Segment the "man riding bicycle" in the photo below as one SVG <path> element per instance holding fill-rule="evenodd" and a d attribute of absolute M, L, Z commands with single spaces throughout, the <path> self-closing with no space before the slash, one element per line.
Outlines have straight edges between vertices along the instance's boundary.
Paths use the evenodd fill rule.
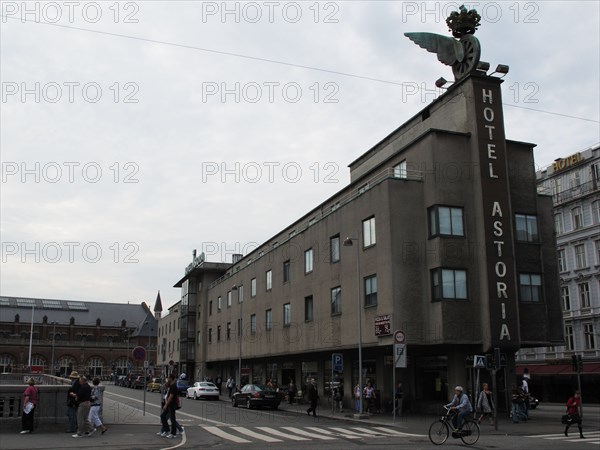
<path fill-rule="evenodd" d="M 456 413 L 452 419 L 455 429 L 460 430 L 462 427 L 465 418 L 472 413 L 473 409 L 467 395 L 463 393 L 463 387 L 457 385 L 454 390 L 454 396 L 451 402 L 445 406 Z"/>

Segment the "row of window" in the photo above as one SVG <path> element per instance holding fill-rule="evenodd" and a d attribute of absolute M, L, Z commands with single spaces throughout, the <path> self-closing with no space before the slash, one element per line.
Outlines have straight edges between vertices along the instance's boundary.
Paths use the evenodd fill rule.
<path fill-rule="evenodd" d="M 571 227 L 570 231 L 581 229 L 585 226 L 585 218 L 583 208 L 582 206 L 576 206 L 570 210 L 571 218 Z M 600 199 L 591 203 L 591 212 L 592 224 L 596 225 L 600 224 Z M 555 230 L 558 234 L 562 234 L 566 232 L 563 212 L 560 212 L 554 215 L 555 223 Z"/>
<path fill-rule="evenodd" d="M 592 350 L 596 349 L 596 337 L 594 333 L 594 327 L 592 323 L 583 323 L 583 338 L 584 350 Z M 574 326 L 569 324 L 565 326 L 565 341 L 567 350 L 575 350 L 575 335 L 574 330 Z"/>
<path fill-rule="evenodd" d="M 179 323 L 178 319 L 173 319 L 173 320 L 166 323 L 162 326 L 158 328 L 158 337 L 163 336 L 168 333 L 170 333 L 173 331 L 179 330 Z"/>
<path fill-rule="evenodd" d="M 579 301 L 579 307 L 582 309 L 591 308 L 591 299 L 590 286 L 589 282 L 584 282 L 577 284 L 577 289 Z M 569 286 L 561 286 L 561 296 L 563 308 L 563 311 L 571 311 L 573 308 L 571 297 L 570 288 Z M 599 288 L 600 290 L 600 283 Z"/>
<path fill-rule="evenodd" d="M 582 269 L 589 267 L 588 265 L 586 249 L 586 243 L 582 243 L 573 246 L 574 254 L 575 270 Z M 558 260 L 559 272 L 565 272 L 569 271 L 569 267 L 567 260 L 567 249 L 558 249 Z M 596 264 L 600 265 L 600 240 L 594 241 L 595 251 Z"/>

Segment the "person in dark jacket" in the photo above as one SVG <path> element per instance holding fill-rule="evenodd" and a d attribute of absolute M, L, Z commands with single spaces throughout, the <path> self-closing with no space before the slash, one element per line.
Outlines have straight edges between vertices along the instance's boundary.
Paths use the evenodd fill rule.
<path fill-rule="evenodd" d="M 77 400 L 78 404 L 77 409 L 77 433 L 73 434 L 72 437 L 77 438 L 92 435 L 96 430 L 91 424 L 89 420 L 89 414 L 91 406 L 92 389 L 90 385 L 88 384 L 87 379 L 84 375 L 80 375 L 79 381 L 80 383 L 80 387 L 77 394 Z"/>
<path fill-rule="evenodd" d="M 569 417 L 564 431 L 564 435 L 568 437 L 568 433 L 569 427 L 576 422 L 580 433 L 580 438 L 583 439 L 585 438 L 582 432 L 581 405 L 580 391 L 577 390 L 571 398 L 567 402 L 567 413 Z"/>
<path fill-rule="evenodd" d="M 69 421 L 69 427 L 67 431 L 69 433 L 75 433 L 77 430 L 77 395 L 80 387 L 79 376 L 78 372 L 72 370 L 69 377 L 72 380 L 71 385 L 68 391 L 67 396 L 67 414 Z"/>
<path fill-rule="evenodd" d="M 311 411 L 316 418 L 316 411 L 319 397 L 315 378 L 312 378 L 310 383 L 308 387 L 308 398 L 311 406 L 307 409 L 307 413 L 310 417 Z"/>

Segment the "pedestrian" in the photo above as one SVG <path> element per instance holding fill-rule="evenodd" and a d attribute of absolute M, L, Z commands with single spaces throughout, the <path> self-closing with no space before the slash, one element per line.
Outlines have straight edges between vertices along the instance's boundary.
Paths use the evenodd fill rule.
<path fill-rule="evenodd" d="M 490 391 L 488 383 L 482 383 L 482 390 L 479 394 L 476 405 L 477 409 L 480 413 L 480 417 L 478 419 L 479 424 L 484 417 L 488 417 L 490 425 L 494 425 L 493 413 L 494 411 L 494 404 L 491 389 Z"/>
<path fill-rule="evenodd" d="M 165 401 L 160 415 L 162 427 L 158 435 L 171 439 L 176 437 L 177 433 L 176 420 L 176 412 L 178 401 L 178 394 L 175 380 L 175 376 L 171 374 L 167 380 L 168 389 L 165 395 Z M 171 423 L 169 433 L 169 419 Z"/>
<path fill-rule="evenodd" d="M 90 414 L 92 390 L 90 385 L 88 384 L 87 379 L 84 375 L 80 375 L 79 381 L 80 383 L 80 387 L 77 396 L 77 400 L 78 404 L 77 409 L 77 432 L 71 436 L 77 438 L 85 436 L 91 436 L 97 429 L 93 428 L 88 418 Z"/>
<path fill-rule="evenodd" d="M 288 387 L 288 400 L 290 405 L 292 405 L 296 396 L 296 387 L 292 378 L 290 378 L 290 381 Z"/>
<path fill-rule="evenodd" d="M 512 419 L 513 423 L 519 423 L 519 421 L 526 421 L 526 417 L 524 413 L 524 404 L 525 400 L 523 392 L 521 387 L 513 384 L 511 389 L 512 411 Z"/>
<path fill-rule="evenodd" d="M 161 398 L 161 412 L 164 407 L 169 387 L 168 380 L 168 378 L 163 385 L 162 383 L 160 390 Z M 184 428 L 175 418 L 175 422 L 176 428 L 179 432 L 180 433 L 184 433 Z M 161 432 L 156 433 L 160 435 L 162 433 L 162 424 L 161 427 Z"/>
<path fill-rule="evenodd" d="M 361 385 L 357 384 L 354 389 L 355 409 L 356 413 L 362 413 L 360 405 L 361 401 L 361 391 L 360 386 Z"/>
<path fill-rule="evenodd" d="M 222 380 L 221 376 L 218 376 L 216 379 L 216 383 L 215 383 L 218 389 L 220 396 L 222 393 Z"/>
<path fill-rule="evenodd" d="M 267 381 L 266 386 L 269 388 L 273 389 L 274 387 L 273 383 L 271 378 L 267 378 Z"/>
<path fill-rule="evenodd" d="M 343 411 L 343 392 L 341 384 L 334 389 L 334 401 L 340 413 L 344 412 Z"/>
<path fill-rule="evenodd" d="M 316 411 L 319 398 L 317 389 L 316 380 L 312 378 L 308 387 L 308 398 L 311 406 L 307 409 L 307 413 L 310 417 L 311 411 L 314 417 L 316 417 Z"/>
<path fill-rule="evenodd" d="M 71 371 L 69 377 L 72 381 L 69 389 L 67 395 L 67 414 L 69 422 L 69 427 L 67 431 L 69 433 L 75 433 L 77 430 L 77 396 L 80 386 L 79 375 L 77 371 Z"/>
<path fill-rule="evenodd" d="M 27 382 L 28 386 L 24 391 L 22 421 L 22 427 L 21 434 L 27 434 L 33 432 L 34 424 L 34 414 L 38 399 L 38 389 L 34 386 L 35 382 L 34 378 L 30 377 Z"/>
<path fill-rule="evenodd" d="M 403 392 L 403 388 L 402 383 L 398 383 L 396 388 L 395 395 L 395 409 L 397 414 L 400 415 L 402 414 L 402 406 Z"/>
<path fill-rule="evenodd" d="M 529 387 L 527 379 L 523 377 L 522 380 L 521 384 L 521 388 L 523 392 L 524 398 L 523 408 L 523 412 L 526 418 L 529 419 L 530 399 L 530 394 Z"/>
<path fill-rule="evenodd" d="M 375 406 L 375 399 L 376 397 L 375 390 L 372 385 L 370 381 L 369 381 L 364 389 L 364 393 L 367 405 L 366 406 L 366 411 L 370 414 L 372 414 Z"/>
<path fill-rule="evenodd" d="M 103 392 L 99 387 L 100 381 L 98 377 L 93 378 L 93 386 L 91 396 L 91 401 L 90 410 L 89 414 L 88 419 L 92 425 L 96 428 L 101 427 L 101 433 L 104 434 L 108 429 L 102 422 L 100 418 L 100 412 L 103 401 Z"/>
<path fill-rule="evenodd" d="M 577 423 L 581 439 L 585 438 L 582 431 L 581 405 L 582 401 L 581 400 L 580 391 L 576 390 L 573 396 L 566 402 L 568 419 L 564 432 L 564 433 L 568 438 L 568 432 L 569 428 L 572 424 Z"/>
<path fill-rule="evenodd" d="M 232 392 L 235 385 L 235 382 L 231 375 L 229 377 L 226 383 L 226 387 L 228 391 L 228 394 L 229 398 L 232 398 Z"/>

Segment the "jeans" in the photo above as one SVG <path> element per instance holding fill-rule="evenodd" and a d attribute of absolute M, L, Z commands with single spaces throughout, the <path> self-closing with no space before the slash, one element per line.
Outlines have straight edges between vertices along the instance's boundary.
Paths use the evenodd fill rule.
<path fill-rule="evenodd" d="M 452 420 L 453 424 L 456 429 L 460 429 L 465 421 L 465 417 L 469 416 L 471 413 L 468 411 L 457 411 Z"/>
<path fill-rule="evenodd" d="M 67 406 L 67 414 L 69 422 L 69 428 L 68 432 L 73 433 L 77 432 L 77 407 L 69 406 Z"/>
<path fill-rule="evenodd" d="M 521 420 L 526 421 L 527 417 L 524 410 L 524 405 L 513 402 L 512 405 L 512 419 L 513 423 L 517 423 Z"/>
<path fill-rule="evenodd" d="M 176 409 L 175 407 L 168 407 L 162 410 L 160 417 L 162 426 L 161 431 L 165 432 L 169 432 L 169 425 L 168 421 L 170 420 L 171 423 L 170 428 L 170 434 L 175 435 L 177 434 L 176 417 L 175 413 Z"/>

